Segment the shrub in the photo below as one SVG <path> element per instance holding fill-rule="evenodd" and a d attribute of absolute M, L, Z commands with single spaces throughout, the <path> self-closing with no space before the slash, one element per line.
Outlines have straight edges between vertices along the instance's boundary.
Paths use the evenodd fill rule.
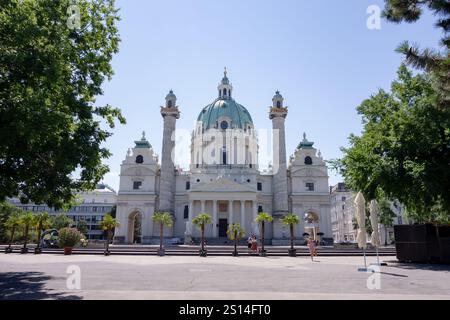
<path fill-rule="evenodd" d="M 62 248 L 69 247 L 73 247 L 77 245 L 80 241 L 82 237 L 81 233 L 75 228 L 64 228 L 59 231 L 59 246 Z"/>

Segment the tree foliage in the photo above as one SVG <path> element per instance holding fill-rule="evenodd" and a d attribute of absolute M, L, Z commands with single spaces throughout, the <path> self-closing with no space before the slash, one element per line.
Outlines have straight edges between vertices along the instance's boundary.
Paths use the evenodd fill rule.
<path fill-rule="evenodd" d="M 23 202 L 45 203 L 52 207 L 60 208 L 72 199 L 73 191 L 93 189 L 109 168 L 102 164 L 102 160 L 110 156 L 110 151 L 101 145 L 111 134 L 105 127 L 113 128 L 116 120 L 125 123 L 120 110 L 109 105 L 97 106 L 96 97 L 103 94 L 102 83 L 114 75 L 110 60 L 118 50 L 120 40 L 116 23 L 120 19 L 113 0 L 78 0 L 77 5 L 80 10 L 80 27 L 75 29 L 68 26 L 70 0 L 0 0 L 0 192 L 0 202 L 6 198 L 19 196 Z M 73 176 L 75 169 L 79 175 L 79 179 Z"/>
<path fill-rule="evenodd" d="M 444 53 L 433 49 L 425 49 L 421 50 L 419 46 L 415 44 L 411 44 L 407 41 L 403 42 L 397 49 L 397 51 L 404 54 L 408 64 L 416 68 L 430 72 L 433 79 L 433 84 L 436 90 L 438 98 L 438 106 L 445 108 L 449 106 L 450 100 L 450 38 L 449 34 L 450 28 L 450 4 L 448 0 L 385 0 L 386 5 L 383 14 L 391 22 L 399 23 L 404 21 L 410 23 L 415 22 L 420 19 L 424 8 L 430 10 L 437 18 L 435 26 L 443 30 L 443 35 L 441 43 L 444 49 Z"/>
<path fill-rule="evenodd" d="M 343 148 L 344 158 L 334 163 L 345 177 L 346 184 L 353 190 L 361 190 L 367 200 L 384 197 L 398 200 L 405 205 L 410 216 L 421 217 L 430 222 L 450 216 L 450 108 L 434 108 L 438 96 L 427 73 L 415 75 L 403 64 L 398 71 L 398 79 L 392 83 L 391 92 L 382 90 L 363 102 L 357 109 L 363 120 L 364 128 L 361 136 L 350 135 L 350 148 Z"/>

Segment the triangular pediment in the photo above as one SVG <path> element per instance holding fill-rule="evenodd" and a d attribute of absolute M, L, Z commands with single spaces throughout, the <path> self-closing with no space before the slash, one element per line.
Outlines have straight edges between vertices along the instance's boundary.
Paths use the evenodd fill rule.
<path fill-rule="evenodd" d="M 220 177 L 212 181 L 201 183 L 191 187 L 191 192 L 256 192 L 256 190 L 250 186 L 243 185 L 236 182 L 222 177 Z"/>

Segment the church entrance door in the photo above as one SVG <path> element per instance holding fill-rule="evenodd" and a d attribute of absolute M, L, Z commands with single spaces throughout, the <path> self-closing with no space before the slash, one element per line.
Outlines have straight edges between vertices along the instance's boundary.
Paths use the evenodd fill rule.
<path fill-rule="evenodd" d="M 219 237 L 227 237 L 228 221 L 228 219 L 219 219 Z"/>

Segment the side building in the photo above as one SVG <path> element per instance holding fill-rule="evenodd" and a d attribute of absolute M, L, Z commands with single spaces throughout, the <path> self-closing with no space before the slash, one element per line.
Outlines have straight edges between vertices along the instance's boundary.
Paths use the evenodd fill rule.
<path fill-rule="evenodd" d="M 79 203 L 78 205 L 74 206 L 68 211 L 56 210 L 45 205 L 39 205 L 31 203 L 26 204 L 22 204 L 19 199 L 15 198 L 8 200 L 11 204 L 25 211 L 28 211 L 34 213 L 47 212 L 52 216 L 56 216 L 61 214 L 65 214 L 77 224 L 81 221 L 85 221 L 88 230 L 86 237 L 90 240 L 101 240 L 105 239 L 104 234 L 100 227 L 100 223 L 103 219 L 104 215 L 112 211 L 117 201 L 117 192 L 106 184 L 98 184 L 96 189 L 92 191 L 76 193 Z"/>
<path fill-rule="evenodd" d="M 354 204 L 356 193 L 346 187 L 345 183 L 340 183 L 330 188 L 331 208 L 331 221 L 333 238 L 335 243 L 344 242 L 356 242 L 357 230 L 355 225 L 356 217 L 356 208 Z M 409 222 L 406 216 L 404 206 L 399 201 L 395 200 L 390 202 L 390 209 L 394 212 L 395 216 L 392 221 L 392 225 L 408 224 Z M 393 227 L 386 227 L 380 223 L 379 226 L 380 239 L 382 244 L 392 244 L 394 241 L 394 232 Z M 368 240 L 370 240 L 370 235 L 368 235 Z"/>

